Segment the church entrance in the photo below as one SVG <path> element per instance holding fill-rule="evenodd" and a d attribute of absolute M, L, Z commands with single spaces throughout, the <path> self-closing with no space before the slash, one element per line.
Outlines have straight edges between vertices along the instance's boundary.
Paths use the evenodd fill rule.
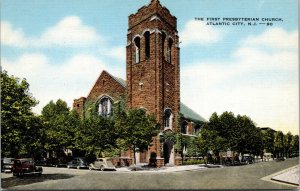
<path fill-rule="evenodd" d="M 163 145 L 163 151 L 164 163 L 166 163 L 164 164 L 171 163 L 174 161 L 171 159 L 172 155 L 171 155 L 173 148 L 173 142 L 169 140 L 166 140 Z"/>

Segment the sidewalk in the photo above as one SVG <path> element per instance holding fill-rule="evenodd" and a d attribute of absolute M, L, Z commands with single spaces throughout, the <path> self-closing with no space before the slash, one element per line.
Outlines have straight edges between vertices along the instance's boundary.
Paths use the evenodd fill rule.
<path fill-rule="evenodd" d="M 271 178 L 271 180 L 273 180 L 285 183 L 292 184 L 298 186 L 299 186 L 299 164 L 298 166 L 290 168 L 291 169 L 288 169 L 281 173 Z"/>

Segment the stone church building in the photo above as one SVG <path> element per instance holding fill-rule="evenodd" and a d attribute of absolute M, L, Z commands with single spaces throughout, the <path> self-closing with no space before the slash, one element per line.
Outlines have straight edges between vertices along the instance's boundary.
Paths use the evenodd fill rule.
<path fill-rule="evenodd" d="M 126 51 L 126 81 L 112 75 L 106 71 L 103 70 L 87 97 L 83 97 L 74 100 L 73 107 L 79 112 L 83 112 L 86 101 L 92 100 L 97 102 L 99 115 L 106 117 L 113 115 L 112 106 L 120 96 L 126 97 L 126 102 L 127 108 L 142 108 L 155 116 L 157 121 L 161 126 L 161 133 L 153 138 L 152 146 L 148 150 L 140 151 L 136 154 L 136 159 L 137 163 L 148 163 L 151 153 L 155 153 L 157 157 L 157 162 L 158 166 L 166 164 L 181 165 L 181 156 L 179 152 L 175 151 L 174 146 L 169 142 L 161 143 L 160 138 L 160 134 L 165 131 L 181 132 L 185 136 L 195 136 L 201 128 L 193 122 L 206 121 L 201 116 L 180 102 L 180 57 L 179 38 L 177 28 L 177 18 L 171 14 L 169 10 L 160 4 L 159 0 L 151 0 L 149 5 L 141 7 L 136 13 L 129 16 L 128 27 Z M 123 157 L 133 159 L 133 153 L 125 152 Z"/>

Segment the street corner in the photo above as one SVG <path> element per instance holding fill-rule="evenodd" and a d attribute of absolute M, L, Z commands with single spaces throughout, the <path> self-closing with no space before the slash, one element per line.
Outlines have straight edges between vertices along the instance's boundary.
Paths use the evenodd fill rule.
<path fill-rule="evenodd" d="M 298 165 L 296 166 L 295 166 L 280 172 L 281 173 L 277 175 L 272 177 L 271 180 L 287 184 L 297 186 L 299 187 L 299 165 Z"/>

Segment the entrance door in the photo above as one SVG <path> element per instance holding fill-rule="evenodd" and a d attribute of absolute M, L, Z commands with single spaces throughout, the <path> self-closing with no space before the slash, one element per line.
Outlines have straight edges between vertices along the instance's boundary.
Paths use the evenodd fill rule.
<path fill-rule="evenodd" d="M 163 149 L 164 161 L 165 164 L 170 163 L 170 160 L 171 152 L 173 148 L 173 142 L 169 141 L 171 140 L 166 140 L 163 145 Z"/>

